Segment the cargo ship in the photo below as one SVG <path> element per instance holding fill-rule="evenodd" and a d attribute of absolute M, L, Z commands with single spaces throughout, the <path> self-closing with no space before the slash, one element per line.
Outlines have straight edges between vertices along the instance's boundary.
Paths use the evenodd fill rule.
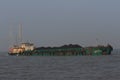
<path fill-rule="evenodd" d="M 20 24 L 19 28 L 20 32 L 19 30 L 19 45 L 14 45 L 14 46 L 10 48 L 8 53 L 9 55 L 24 56 L 75 56 L 90 55 L 110 55 L 113 49 L 113 48 L 112 46 L 108 44 L 107 46 L 99 45 L 97 46 L 83 47 L 77 44 L 70 44 L 57 47 L 35 47 L 33 43 L 28 42 L 24 43 L 21 42 L 23 42 L 22 39 L 22 27 Z"/>
<path fill-rule="evenodd" d="M 99 45 L 97 46 L 83 47 L 77 44 L 70 44 L 57 47 L 39 47 L 35 48 L 33 43 L 26 42 L 28 43 L 22 43 L 18 46 L 15 45 L 11 48 L 10 49 L 8 53 L 9 55 L 22 56 L 78 56 L 91 55 L 95 56 L 102 55 L 110 55 L 113 49 L 113 48 L 112 46 L 108 44 L 107 46 Z"/>

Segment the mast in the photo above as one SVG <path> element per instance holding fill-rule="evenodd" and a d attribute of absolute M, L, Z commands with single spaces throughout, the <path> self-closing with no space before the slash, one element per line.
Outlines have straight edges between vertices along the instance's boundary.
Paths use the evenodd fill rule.
<path fill-rule="evenodd" d="M 13 38 L 13 28 L 14 27 L 10 26 L 9 31 L 9 48 L 10 48 L 14 45 Z"/>
<path fill-rule="evenodd" d="M 99 45 L 98 41 L 99 42 L 98 38 L 96 38 L 96 43 L 97 47 Z"/>
<path fill-rule="evenodd" d="M 22 24 L 19 24 L 19 43 L 22 43 Z"/>

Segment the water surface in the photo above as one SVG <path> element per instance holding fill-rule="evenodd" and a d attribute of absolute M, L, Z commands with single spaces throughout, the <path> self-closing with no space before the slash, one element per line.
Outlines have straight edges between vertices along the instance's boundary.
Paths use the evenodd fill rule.
<path fill-rule="evenodd" d="M 112 55 L 106 56 L 61 56 L 63 57 L 57 56 L 45 56 L 47 57 L 39 56 L 8 56 L 7 53 L 1 53 L 0 56 L 0 80 L 120 80 L 120 56 L 119 51 L 115 50 L 116 51 L 113 51 Z"/>

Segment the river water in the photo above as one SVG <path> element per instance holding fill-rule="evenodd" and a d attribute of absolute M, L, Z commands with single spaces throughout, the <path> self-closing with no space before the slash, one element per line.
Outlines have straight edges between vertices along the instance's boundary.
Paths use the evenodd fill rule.
<path fill-rule="evenodd" d="M 112 55 L 104 56 L 60 56 L 45 56 L 47 57 L 39 56 L 10 56 L 6 54 L 8 53 L 1 53 L 0 56 L 0 80 L 120 80 L 120 56 L 119 51 L 115 50 L 117 51 L 113 51 Z"/>

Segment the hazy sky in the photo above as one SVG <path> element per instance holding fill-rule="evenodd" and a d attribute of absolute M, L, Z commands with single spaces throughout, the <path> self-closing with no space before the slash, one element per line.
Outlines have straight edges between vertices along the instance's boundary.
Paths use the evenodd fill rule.
<path fill-rule="evenodd" d="M 55 46 L 72 43 L 75 44 L 79 44 L 83 46 L 88 46 L 100 44 L 105 44 L 109 43 L 115 47 L 116 48 L 120 48 L 120 0 L 0 0 L 0 47 L 0 51 L 7 51 L 9 45 L 11 41 L 15 41 L 15 36 L 16 36 L 18 32 L 18 28 L 19 24 L 22 24 L 23 28 L 23 41 L 28 41 L 26 40 L 33 42 L 37 46 Z M 10 32 L 14 34 L 14 39 L 9 36 Z"/>

